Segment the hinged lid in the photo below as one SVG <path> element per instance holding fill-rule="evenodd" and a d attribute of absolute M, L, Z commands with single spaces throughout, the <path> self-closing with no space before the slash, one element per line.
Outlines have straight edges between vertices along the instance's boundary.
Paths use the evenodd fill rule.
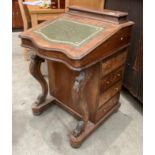
<path fill-rule="evenodd" d="M 124 12 L 109 10 L 105 9 L 103 10 L 87 9 L 82 7 L 74 6 L 70 6 L 69 8 L 69 12 L 67 13 L 72 14 L 79 15 L 80 13 L 80 15 L 88 17 L 93 18 L 93 17 L 98 19 L 101 20 L 114 23 L 114 24 L 118 24 L 122 23 L 127 22 L 127 19 L 128 13 Z"/>
<path fill-rule="evenodd" d="M 71 68 L 75 70 L 80 70 L 89 66 L 106 57 L 111 55 L 119 49 L 129 46 L 130 33 L 133 22 L 125 21 L 119 24 L 120 18 L 127 18 L 127 13 L 118 12 L 114 11 L 97 11 L 75 7 L 70 7 L 70 11 L 67 13 L 49 21 L 43 23 L 34 28 L 30 29 L 26 31 L 19 35 L 22 39 L 22 45 L 25 47 L 35 48 L 37 54 L 47 59 L 62 62 Z"/>

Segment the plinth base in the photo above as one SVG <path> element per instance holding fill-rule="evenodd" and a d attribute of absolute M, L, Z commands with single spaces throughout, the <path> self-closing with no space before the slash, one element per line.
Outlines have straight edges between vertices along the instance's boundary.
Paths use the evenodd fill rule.
<path fill-rule="evenodd" d="M 84 140 L 99 126 L 103 123 L 104 120 L 112 114 L 118 111 L 118 110 L 120 106 L 120 104 L 117 104 L 108 112 L 107 113 L 102 119 L 95 124 L 90 121 L 89 120 L 85 127 L 84 131 L 79 135 L 81 136 L 75 137 L 71 133 L 70 138 L 70 143 L 73 148 L 79 148 Z M 58 102 L 54 100 L 50 100 L 49 102 L 49 100 L 47 101 L 46 102 L 42 104 L 37 106 L 38 105 L 34 104 L 32 106 L 32 111 L 34 115 L 39 115 L 49 108 L 54 104 L 59 104 Z"/>
<path fill-rule="evenodd" d="M 79 148 L 84 140 L 98 127 L 101 125 L 106 118 L 117 111 L 118 111 L 118 110 L 120 106 L 120 104 L 118 104 L 114 106 L 101 120 L 95 124 L 89 121 L 86 126 L 84 131 L 83 131 L 79 137 L 74 137 L 71 133 L 70 139 L 70 143 L 73 148 Z"/>
<path fill-rule="evenodd" d="M 35 104 L 36 103 L 32 104 L 32 111 L 33 115 L 37 115 L 36 116 L 41 114 L 46 110 L 52 106 L 54 103 L 55 105 L 55 100 L 48 100 L 43 103 L 39 105 Z"/>

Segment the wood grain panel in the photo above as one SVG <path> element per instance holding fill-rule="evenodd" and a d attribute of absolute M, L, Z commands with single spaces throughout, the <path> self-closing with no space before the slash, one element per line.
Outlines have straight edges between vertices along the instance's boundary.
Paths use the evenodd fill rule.
<path fill-rule="evenodd" d="M 127 55 L 127 51 L 124 51 L 124 52 L 117 54 L 119 55 L 113 56 L 113 58 L 108 59 L 105 61 L 103 61 L 102 66 L 102 77 L 103 77 L 109 73 L 123 65 L 125 63 Z"/>
<path fill-rule="evenodd" d="M 106 91 L 105 92 L 101 92 L 99 102 L 98 109 L 100 109 L 109 99 L 110 101 L 110 98 L 119 92 L 121 88 L 121 83 L 122 85 L 121 81 L 117 83 L 110 88 Z"/>
<path fill-rule="evenodd" d="M 100 120 L 112 107 L 118 103 L 119 98 L 119 94 L 117 94 L 114 96 L 106 103 L 97 111 L 96 118 L 96 122 Z"/>
<path fill-rule="evenodd" d="M 69 5 L 72 6 L 70 5 L 75 5 L 88 8 L 102 10 L 104 7 L 104 0 L 69 0 Z"/>
<path fill-rule="evenodd" d="M 20 11 L 19 7 L 18 0 L 13 0 L 12 3 L 12 28 L 22 28 L 23 27 L 23 23 Z"/>
<path fill-rule="evenodd" d="M 123 75 L 123 67 L 120 68 L 113 72 L 109 74 L 105 77 L 102 79 L 101 80 L 101 92 L 105 91 L 107 89 L 111 86 L 118 81 L 122 79 Z"/>

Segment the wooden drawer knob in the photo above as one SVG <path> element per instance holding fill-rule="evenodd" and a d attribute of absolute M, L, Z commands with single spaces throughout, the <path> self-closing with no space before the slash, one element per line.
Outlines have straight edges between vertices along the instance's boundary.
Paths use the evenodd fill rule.
<path fill-rule="evenodd" d="M 117 76 L 120 77 L 120 73 L 118 73 Z"/>
<path fill-rule="evenodd" d="M 120 89 L 116 88 L 114 89 L 117 91 Z"/>
<path fill-rule="evenodd" d="M 106 84 L 110 84 L 110 82 L 108 81 L 106 81 Z"/>

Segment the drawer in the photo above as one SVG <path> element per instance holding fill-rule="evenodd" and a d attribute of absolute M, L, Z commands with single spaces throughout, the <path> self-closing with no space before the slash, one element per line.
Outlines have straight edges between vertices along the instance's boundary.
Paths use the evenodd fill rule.
<path fill-rule="evenodd" d="M 127 50 L 125 51 L 118 54 L 119 55 L 114 55 L 114 56 L 110 58 L 105 61 L 102 62 L 101 66 L 101 70 L 102 74 L 101 72 L 101 77 L 103 77 L 114 70 L 120 67 L 125 63 L 127 55 Z"/>
<path fill-rule="evenodd" d="M 120 94 L 119 96 L 119 93 L 118 93 L 114 96 L 107 102 L 99 109 L 98 110 L 96 114 L 96 122 L 104 116 L 111 108 L 117 104 L 118 104 Z"/>
<path fill-rule="evenodd" d="M 103 92 L 110 87 L 115 83 L 120 80 L 122 79 L 123 75 L 124 67 L 122 67 L 113 72 L 109 74 L 105 77 L 102 79 L 101 80 L 101 89 L 100 87 L 101 91 L 102 92 Z"/>
<path fill-rule="evenodd" d="M 99 100 L 98 109 L 99 109 L 109 100 L 115 95 L 120 92 L 122 83 L 120 80 L 119 82 L 115 84 L 104 92 L 99 92 L 101 93 L 100 96 Z"/>

